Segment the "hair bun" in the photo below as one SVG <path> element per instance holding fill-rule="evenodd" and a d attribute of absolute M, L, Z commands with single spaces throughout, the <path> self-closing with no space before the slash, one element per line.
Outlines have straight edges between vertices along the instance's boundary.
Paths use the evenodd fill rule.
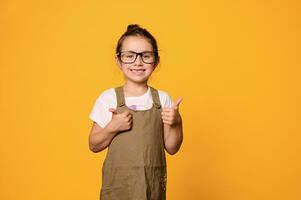
<path fill-rule="evenodd" d="M 132 31 L 137 29 L 141 29 L 141 27 L 137 24 L 131 24 L 127 26 L 127 31 Z"/>

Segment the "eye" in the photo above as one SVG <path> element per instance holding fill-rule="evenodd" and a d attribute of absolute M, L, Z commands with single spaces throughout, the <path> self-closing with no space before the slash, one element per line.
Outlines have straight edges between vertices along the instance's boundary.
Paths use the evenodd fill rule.
<path fill-rule="evenodd" d="M 122 56 L 124 58 L 129 58 L 127 59 L 134 58 L 135 57 L 135 53 L 127 52 L 125 53 L 123 53 Z"/>
<path fill-rule="evenodd" d="M 151 53 L 144 53 L 143 56 L 145 58 L 149 58 L 153 57 L 153 54 Z"/>
<path fill-rule="evenodd" d="M 126 58 L 133 58 L 135 56 L 130 54 L 129 55 L 125 55 Z"/>

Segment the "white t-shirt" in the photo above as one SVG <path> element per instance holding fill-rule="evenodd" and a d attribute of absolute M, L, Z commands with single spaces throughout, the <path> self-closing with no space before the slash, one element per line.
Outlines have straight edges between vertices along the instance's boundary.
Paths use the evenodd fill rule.
<path fill-rule="evenodd" d="M 116 108 L 117 106 L 117 101 L 116 97 L 115 88 L 110 88 L 102 92 L 96 100 L 91 112 L 89 116 L 89 118 L 103 128 L 110 122 L 112 117 L 112 113 L 109 110 L 109 108 Z M 125 97 L 125 102 L 126 106 L 134 110 L 146 110 L 151 108 L 153 103 L 150 87 L 149 86 L 147 92 L 140 96 L 130 97 Z M 162 108 L 166 107 L 170 108 L 173 104 L 173 102 L 171 98 L 166 91 L 158 90 L 159 97 Z"/>

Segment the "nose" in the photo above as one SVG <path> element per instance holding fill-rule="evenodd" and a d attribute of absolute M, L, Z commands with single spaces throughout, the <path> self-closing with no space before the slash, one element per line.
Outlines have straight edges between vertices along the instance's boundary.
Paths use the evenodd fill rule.
<path fill-rule="evenodd" d="M 135 64 L 139 65 L 143 65 L 143 63 L 141 55 L 137 55 L 137 57 L 135 63 Z"/>

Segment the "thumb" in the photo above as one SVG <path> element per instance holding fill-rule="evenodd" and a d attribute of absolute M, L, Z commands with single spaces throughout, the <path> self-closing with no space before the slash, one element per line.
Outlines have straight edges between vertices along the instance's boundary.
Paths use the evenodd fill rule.
<path fill-rule="evenodd" d="M 109 111 L 113 113 L 111 114 L 117 114 L 117 113 L 116 109 L 112 108 L 109 108 Z"/>
<path fill-rule="evenodd" d="M 178 109 L 179 106 L 183 99 L 181 96 L 180 98 L 178 98 L 175 102 L 174 104 L 173 102 L 173 107 Z"/>

